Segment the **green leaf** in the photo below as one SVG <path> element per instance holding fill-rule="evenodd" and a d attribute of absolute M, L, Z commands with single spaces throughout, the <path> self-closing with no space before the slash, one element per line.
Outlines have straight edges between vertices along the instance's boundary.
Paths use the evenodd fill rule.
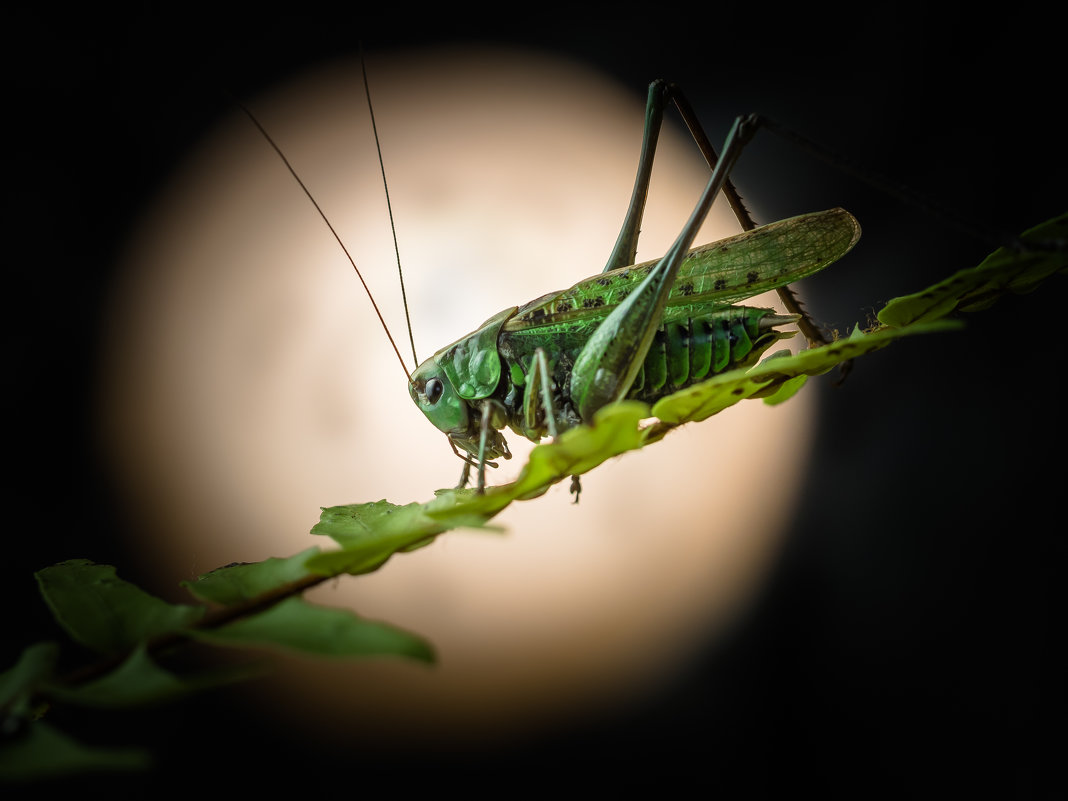
<path fill-rule="evenodd" d="M 220 645 L 239 646 L 272 646 L 320 656 L 401 656 L 427 662 L 435 660 L 432 647 L 422 638 L 382 623 L 364 620 L 349 611 L 310 604 L 294 596 L 258 614 L 212 630 L 197 630 L 190 633 L 194 637 Z"/>
<path fill-rule="evenodd" d="M 73 639 L 101 653 L 120 653 L 131 649 L 139 643 L 185 627 L 197 621 L 204 613 L 203 607 L 170 604 L 117 577 L 114 567 L 79 559 L 64 562 L 38 571 L 35 575 L 41 592 L 56 619 Z"/>
<path fill-rule="evenodd" d="M 442 492 L 433 501 L 424 504 L 414 503 L 401 506 L 383 501 L 323 508 L 319 522 L 310 533 L 329 536 L 342 546 L 341 550 L 315 555 L 306 562 L 308 570 L 325 575 L 350 574 L 355 575 L 375 571 L 396 552 L 413 550 L 430 543 L 435 536 L 447 530 L 463 527 L 494 532 L 502 531 L 499 527 L 487 525 L 488 518 L 506 506 L 511 499 L 488 495 L 479 496 L 472 490 Z"/>
<path fill-rule="evenodd" d="M 807 381 L 810 376 L 804 375 L 799 375 L 792 378 L 787 379 L 780 384 L 776 390 L 769 394 L 760 396 L 766 405 L 777 405 L 784 402 L 797 394 Z"/>
<path fill-rule="evenodd" d="M 425 514 L 423 505 L 416 503 L 400 506 L 381 500 L 376 502 L 327 508 L 322 509 L 320 522 L 312 528 L 311 533 L 329 536 L 342 546 L 341 550 L 317 555 L 307 562 L 310 569 L 330 575 L 345 573 L 356 575 L 376 570 L 395 552 L 428 542 L 436 535 L 446 530 L 445 526 Z"/>
<path fill-rule="evenodd" d="M 180 582 L 196 599 L 227 605 L 250 599 L 312 575 L 305 565 L 308 559 L 319 551 L 318 547 L 313 547 L 287 558 L 269 558 L 261 562 L 237 564 L 219 568 L 190 581 Z"/>
<path fill-rule="evenodd" d="M 344 548 L 350 550 L 364 550 L 369 554 L 391 554 L 401 547 L 415 544 L 442 532 L 444 528 L 438 521 L 426 515 L 421 504 L 415 503 L 399 506 L 383 500 L 374 502 L 323 509 L 319 523 L 312 528 L 311 533 L 328 536 Z"/>
<path fill-rule="evenodd" d="M 44 722 L 36 722 L 28 726 L 26 730 L 4 740 L 0 750 L 0 779 L 11 781 L 30 781 L 93 771 L 131 771 L 144 770 L 150 767 L 151 759 L 147 752 L 140 749 L 124 748 L 96 748 L 83 745 Z"/>
<path fill-rule="evenodd" d="M 878 314 L 879 321 L 885 325 L 898 327 L 938 319 L 958 309 L 962 311 L 977 311 L 988 307 L 1006 292 L 1023 293 L 1033 291 L 1043 280 L 1056 273 L 1068 272 L 1068 250 L 1059 249 L 1018 252 L 999 247 L 976 267 L 962 270 L 923 291 L 893 299 Z M 1068 212 L 1030 229 L 1019 237 L 1023 242 L 1038 243 L 1048 240 L 1068 241 Z"/>

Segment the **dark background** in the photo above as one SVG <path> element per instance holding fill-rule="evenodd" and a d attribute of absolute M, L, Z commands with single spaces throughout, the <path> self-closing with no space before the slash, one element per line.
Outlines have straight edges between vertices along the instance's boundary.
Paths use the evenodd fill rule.
<path fill-rule="evenodd" d="M 103 786 L 196 790 L 216 768 L 228 774 L 217 786 L 352 790 L 371 778 L 402 788 L 510 789 L 509 777 L 528 787 L 692 786 L 759 797 L 800 790 L 865 797 L 979 793 L 1001 798 L 1044 798 L 1064 790 L 1064 661 L 1055 650 L 1063 636 L 1065 544 L 1059 504 L 1063 495 L 1060 316 L 1064 278 L 1056 277 L 1031 296 L 1008 298 L 969 321 L 965 332 L 903 343 L 863 360 L 842 389 L 824 394 L 804 501 L 771 584 L 745 620 L 674 685 L 643 706 L 553 738 L 457 758 L 416 752 L 393 760 L 343 751 L 310 753 L 284 732 L 265 729 L 219 692 L 177 708 L 117 717 L 84 732 L 102 741 L 148 744 L 162 760 L 149 777 L 89 780 Z M 674 79 L 688 91 L 715 139 L 735 113 L 759 110 L 928 195 L 984 228 L 1016 232 L 1064 211 L 1063 61 L 1054 21 L 1018 3 L 983 13 L 974 3 L 946 9 L 838 7 L 680 12 L 664 7 L 615 11 L 607 21 L 583 12 L 503 6 L 430 20 L 412 7 L 397 14 L 323 8 L 225 10 L 212 6 L 116 12 L 23 11 L 7 20 L 4 70 L 5 380 L 7 565 L 4 577 L 4 664 L 52 628 L 31 578 L 35 568 L 85 555 L 135 575 L 122 550 L 115 498 L 93 447 L 91 401 L 100 315 L 118 250 L 145 206 L 203 134 L 241 98 L 317 61 L 354 52 L 442 42 L 513 44 L 562 53 L 611 73 L 641 96 L 653 76 Z M 842 204 L 862 220 L 865 256 L 823 283 L 812 307 L 820 318 L 844 326 L 878 303 L 977 263 L 990 248 L 765 136 L 746 153 L 735 175 L 744 195 L 760 198 L 769 218 Z"/>

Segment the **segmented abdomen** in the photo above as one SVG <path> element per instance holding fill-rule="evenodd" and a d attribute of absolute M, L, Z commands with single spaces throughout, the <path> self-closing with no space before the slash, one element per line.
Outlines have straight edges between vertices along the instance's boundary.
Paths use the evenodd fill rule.
<path fill-rule="evenodd" d="M 777 340 L 793 333 L 776 331 L 772 326 L 783 321 L 770 310 L 743 306 L 729 306 L 707 313 L 690 317 L 684 309 L 670 309 L 656 335 L 642 366 L 627 398 L 652 402 L 687 386 L 730 369 L 751 366 Z"/>

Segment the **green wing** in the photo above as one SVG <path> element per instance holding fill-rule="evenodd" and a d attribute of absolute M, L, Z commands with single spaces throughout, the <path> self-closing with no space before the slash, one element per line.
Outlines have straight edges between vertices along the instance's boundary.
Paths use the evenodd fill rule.
<path fill-rule="evenodd" d="M 786 219 L 691 250 L 685 258 L 668 301 L 669 306 L 711 302 L 727 304 L 788 284 L 820 271 L 849 252 L 860 237 L 860 225 L 848 211 L 837 208 Z M 564 291 L 545 295 L 523 306 L 502 328 L 507 332 L 588 321 L 605 316 L 636 287 L 658 261 L 654 260 L 587 278 Z"/>

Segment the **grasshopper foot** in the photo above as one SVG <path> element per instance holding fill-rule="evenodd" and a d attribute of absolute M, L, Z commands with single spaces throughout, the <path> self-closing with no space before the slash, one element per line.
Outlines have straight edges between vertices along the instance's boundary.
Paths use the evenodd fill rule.
<path fill-rule="evenodd" d="M 571 479 L 571 483 L 569 491 L 574 497 L 574 504 L 578 504 L 581 492 L 581 484 L 579 475 L 572 475 Z"/>

